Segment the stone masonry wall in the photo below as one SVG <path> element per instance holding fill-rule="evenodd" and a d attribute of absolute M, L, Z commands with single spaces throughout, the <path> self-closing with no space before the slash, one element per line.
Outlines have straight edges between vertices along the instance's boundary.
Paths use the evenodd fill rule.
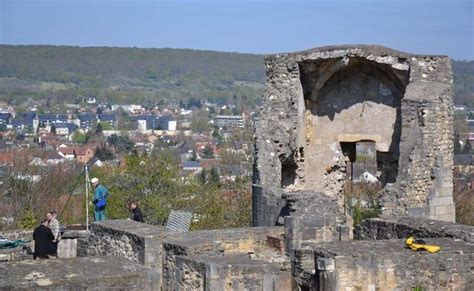
<path fill-rule="evenodd" d="M 106 220 L 101 222 L 97 222 L 91 225 L 90 230 L 90 235 L 87 239 L 78 241 L 78 256 L 97 256 L 106 255 L 119 256 L 144 265 L 158 272 L 161 272 L 162 264 L 162 242 L 165 238 L 175 236 L 181 235 L 164 227 L 151 225 L 137 222 L 130 220 Z"/>
<path fill-rule="evenodd" d="M 380 240 L 402 238 L 406 238 L 410 235 L 420 238 L 439 238 L 446 237 L 463 240 L 464 242 L 474 243 L 474 226 L 471 226 L 436 220 L 430 220 L 407 217 L 402 217 L 391 220 L 374 218 L 365 220 L 354 230 L 354 238 L 358 240 Z"/>
<path fill-rule="evenodd" d="M 376 241 L 367 242 L 359 241 L 333 243 L 332 245 L 323 244 L 314 248 L 314 259 L 317 267 L 314 286 L 320 288 L 312 290 L 410 290 L 417 288 L 424 290 L 471 290 L 474 286 L 474 275 L 471 270 L 474 260 L 474 248 L 468 244 L 450 239 L 426 239 L 427 243 L 441 246 L 441 250 L 433 255 L 427 252 L 415 252 L 404 247 L 404 240 Z"/>
<path fill-rule="evenodd" d="M 409 54 L 378 46 L 344 46 L 324 47 L 296 53 L 270 55 L 265 58 L 267 75 L 267 83 L 257 125 L 253 196 L 253 226 L 276 225 L 279 214 L 286 204 L 281 195 L 296 190 L 323 191 L 328 197 L 336 197 L 340 206 L 343 202 L 342 188 L 348 177 L 339 142 L 355 142 L 368 139 L 374 141 L 378 151 L 390 153 L 390 176 L 395 176 L 395 180 L 387 183 L 381 193 L 382 214 L 387 217 L 404 215 L 454 221 L 454 205 L 452 200 L 453 106 L 452 70 L 449 58 L 445 56 L 425 56 Z M 352 106 L 342 104 L 337 95 L 346 93 L 331 78 L 349 68 L 362 77 L 350 79 L 353 74 L 340 74 L 341 78 L 348 78 L 348 85 L 358 88 L 356 83 L 370 75 L 369 81 L 379 80 L 381 86 L 370 85 L 367 92 L 387 96 L 391 92 L 401 100 L 387 101 L 391 107 L 390 114 L 396 114 L 391 145 L 387 139 L 388 132 L 358 132 L 356 128 L 335 129 L 340 136 L 332 136 L 327 125 L 324 129 L 328 138 L 337 138 L 334 143 L 319 139 L 317 127 L 318 122 L 319 90 L 323 90 L 332 98 L 325 101 L 327 106 L 333 106 L 338 113 L 338 106 Z M 365 103 L 369 109 L 378 103 L 372 95 L 367 101 L 356 103 L 351 108 L 358 105 L 363 112 Z M 329 81 L 332 85 L 324 88 Z M 395 132 L 398 125 L 400 133 Z"/>
<path fill-rule="evenodd" d="M 168 239 L 163 242 L 163 266 L 162 270 L 163 278 L 163 290 L 176 290 L 181 279 L 176 271 L 179 267 L 178 258 L 183 258 L 193 256 L 207 256 L 212 262 L 212 258 L 219 258 L 229 265 L 232 265 L 232 258 L 236 256 L 244 256 L 250 259 L 258 261 L 262 261 L 276 264 L 280 269 L 289 268 L 289 262 L 282 256 L 280 251 L 271 248 L 267 246 L 267 236 L 280 237 L 283 233 L 283 227 L 264 228 L 256 227 L 254 228 L 230 229 L 206 231 L 198 231 L 185 233 L 183 237 L 176 239 Z M 216 274 L 211 277 L 217 279 Z"/>
<path fill-rule="evenodd" d="M 152 291 L 160 289 L 160 279 L 159 274 L 143 266 L 120 257 L 112 257 L 98 257 L 42 260 L 33 260 L 17 262 L 0 263 L 0 290 L 36 290 L 53 291 L 76 290 L 137 290 Z"/>
<path fill-rule="evenodd" d="M 251 259 L 247 256 L 240 256 L 225 257 L 207 256 L 180 256 L 176 258 L 176 273 L 178 290 L 270 290 L 279 291 L 290 290 L 290 272 L 280 270 L 278 265 Z"/>

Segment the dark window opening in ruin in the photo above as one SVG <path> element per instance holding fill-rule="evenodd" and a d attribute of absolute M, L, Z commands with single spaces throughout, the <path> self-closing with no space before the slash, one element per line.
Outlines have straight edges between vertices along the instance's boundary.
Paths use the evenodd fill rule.
<path fill-rule="evenodd" d="M 355 163 L 356 155 L 356 143 L 354 142 L 341 142 L 340 145 L 344 156 L 348 157 L 349 161 L 353 163 L 354 161 Z"/>
<path fill-rule="evenodd" d="M 355 142 L 341 142 L 340 144 L 343 155 L 346 157 L 346 179 L 352 181 L 353 177 L 353 163 L 355 162 L 356 156 L 356 146 Z"/>
<path fill-rule="evenodd" d="M 284 160 L 283 159 L 281 166 L 281 187 L 284 188 L 295 184 L 297 177 L 297 171 L 298 167 L 295 160 L 292 158 L 288 158 Z"/>

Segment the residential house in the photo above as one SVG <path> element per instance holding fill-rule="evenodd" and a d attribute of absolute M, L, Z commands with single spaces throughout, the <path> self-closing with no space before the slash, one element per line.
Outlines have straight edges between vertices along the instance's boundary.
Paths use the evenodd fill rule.
<path fill-rule="evenodd" d="M 243 177 L 244 176 L 251 176 L 250 172 L 251 172 L 249 165 L 246 163 L 242 163 L 240 164 L 222 165 L 220 168 L 221 178 L 225 180 L 235 181 L 237 176 Z"/>
<path fill-rule="evenodd" d="M 115 115 L 113 114 L 98 114 L 98 120 L 101 122 L 105 122 L 109 124 L 114 130 L 117 126 L 117 119 Z"/>
<path fill-rule="evenodd" d="M 71 161 L 75 159 L 75 155 L 74 148 L 72 147 L 68 147 L 64 145 L 60 145 L 57 151 L 58 154 L 67 160 L 71 160 Z"/>
<path fill-rule="evenodd" d="M 79 116 L 79 125 L 81 129 L 88 130 L 95 128 L 97 123 L 97 116 L 94 114 L 82 114 L 80 115 Z"/>
<path fill-rule="evenodd" d="M 206 148 L 210 149 L 212 151 L 212 155 L 214 155 L 216 153 L 217 149 L 215 144 L 211 142 L 196 142 L 196 152 L 199 157 L 206 158 L 209 153 L 206 153 Z"/>
<path fill-rule="evenodd" d="M 182 165 L 182 170 L 185 171 L 194 172 L 196 173 L 201 171 L 202 169 L 201 165 L 200 165 L 199 161 L 185 161 Z"/>
<path fill-rule="evenodd" d="M 85 99 L 85 102 L 89 104 L 96 104 L 96 98 L 94 97 L 87 97 L 89 98 Z"/>
<path fill-rule="evenodd" d="M 54 135 L 50 133 L 43 133 L 45 134 L 41 134 L 38 138 L 38 141 L 41 145 L 43 147 L 47 147 L 49 146 L 56 147 L 60 145 L 60 141 L 57 136 Z"/>
<path fill-rule="evenodd" d="M 160 124 L 160 117 L 155 115 L 140 115 L 135 118 L 136 123 L 135 124 L 135 128 L 139 130 L 140 131 L 153 130 L 158 129 L 158 128 Z"/>
<path fill-rule="evenodd" d="M 76 161 L 83 164 L 87 163 L 90 159 L 94 157 L 94 149 L 85 146 L 83 147 L 76 147 L 75 150 L 76 157 Z"/>
<path fill-rule="evenodd" d="M 74 123 L 69 123 L 69 122 L 67 123 L 61 123 L 55 124 L 56 135 L 67 136 L 74 133 L 77 127 Z"/>
<path fill-rule="evenodd" d="M 50 126 L 53 124 L 64 123 L 68 122 L 68 116 L 64 114 L 40 114 L 39 113 L 38 118 L 39 127 L 45 127 Z"/>
<path fill-rule="evenodd" d="M 32 112 L 28 112 L 16 117 L 11 120 L 11 124 L 6 127 L 13 129 L 14 130 L 36 132 L 38 128 L 39 124 L 38 123 L 38 119 L 36 113 Z"/>
<path fill-rule="evenodd" d="M 126 105 L 113 104 L 112 106 L 111 104 L 111 110 L 114 111 L 119 110 L 117 109 L 121 108 L 125 111 L 132 114 L 141 114 L 146 110 L 140 105 L 136 105 L 132 104 Z"/>
<path fill-rule="evenodd" d="M 58 149 L 58 154 L 68 160 L 74 160 L 82 164 L 86 164 L 90 159 L 94 157 L 94 152 L 93 148 L 86 146 L 78 146 L 74 147 L 60 146 Z"/>
<path fill-rule="evenodd" d="M 47 151 L 46 155 L 45 153 L 45 158 L 44 158 L 47 164 L 52 165 L 56 165 L 65 161 L 64 157 L 63 157 L 56 152 L 52 151 Z"/>
<path fill-rule="evenodd" d="M 0 125 L 5 125 L 5 126 L 9 124 L 10 124 L 10 123 L 12 119 L 13 118 L 11 113 L 0 113 Z"/>
<path fill-rule="evenodd" d="M 244 119 L 239 115 L 217 115 L 214 119 L 214 124 L 219 127 L 236 127 L 243 128 L 244 126 Z"/>

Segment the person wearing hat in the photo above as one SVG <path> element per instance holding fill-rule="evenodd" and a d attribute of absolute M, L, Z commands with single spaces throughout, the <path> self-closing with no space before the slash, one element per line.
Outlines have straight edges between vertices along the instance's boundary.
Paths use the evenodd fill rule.
<path fill-rule="evenodd" d="M 109 192 L 106 187 L 100 184 L 98 178 L 93 178 L 92 177 L 91 182 L 95 189 L 94 194 L 94 198 L 93 202 L 95 206 L 94 211 L 94 221 L 102 221 L 106 219 L 105 213 L 105 209 L 107 204 L 107 197 L 109 196 Z"/>

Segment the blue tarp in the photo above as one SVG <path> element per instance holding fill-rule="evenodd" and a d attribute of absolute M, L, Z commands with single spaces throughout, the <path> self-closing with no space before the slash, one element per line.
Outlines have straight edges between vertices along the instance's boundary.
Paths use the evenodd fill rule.
<path fill-rule="evenodd" d="M 0 241 L 0 249 L 6 249 L 13 248 L 24 245 L 27 242 L 23 240 L 15 240 L 11 241 L 7 240 L 8 241 Z"/>

